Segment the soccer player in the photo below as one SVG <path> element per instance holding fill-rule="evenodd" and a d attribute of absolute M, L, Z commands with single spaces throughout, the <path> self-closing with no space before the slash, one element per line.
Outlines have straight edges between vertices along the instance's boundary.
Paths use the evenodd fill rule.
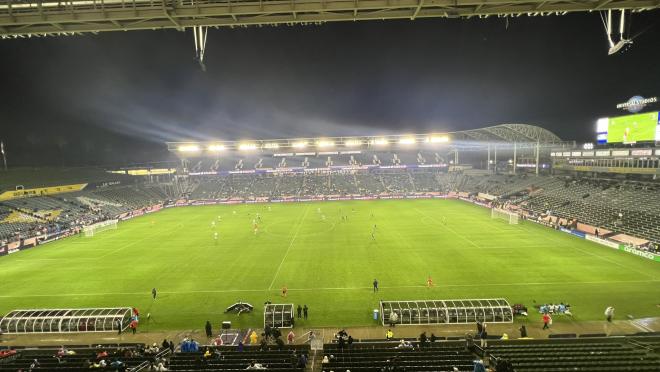
<path fill-rule="evenodd" d="M 287 297 L 287 295 L 288 289 L 286 285 L 284 285 L 281 290 L 281 293 L 282 297 Z"/>
<path fill-rule="evenodd" d="M 373 241 L 374 239 L 375 241 L 375 233 L 377 228 L 376 224 L 374 224 L 371 235 Z"/>
<path fill-rule="evenodd" d="M 256 223 L 253 225 L 253 229 L 254 235 L 257 235 L 258 231 L 258 226 Z"/>
<path fill-rule="evenodd" d="M 373 284 L 372 282 L 373 286 L 373 293 L 378 292 L 378 283 L 377 279 L 374 279 Z"/>
<path fill-rule="evenodd" d="M 446 217 L 444 216 L 443 215 L 441 221 L 443 225 L 446 225 Z"/>
<path fill-rule="evenodd" d="M 433 280 L 430 274 L 427 279 L 427 288 L 431 288 L 433 285 Z"/>
<path fill-rule="evenodd" d="M 216 244 L 219 236 L 218 232 L 214 232 L 214 239 L 216 242 Z"/>
<path fill-rule="evenodd" d="M 212 221 L 211 224 L 212 227 L 215 227 L 216 226 L 216 222 L 214 221 Z"/>
<path fill-rule="evenodd" d="M 157 295 L 157 291 L 155 287 L 153 287 L 151 293 L 152 291 L 152 299 L 155 300 Z"/>

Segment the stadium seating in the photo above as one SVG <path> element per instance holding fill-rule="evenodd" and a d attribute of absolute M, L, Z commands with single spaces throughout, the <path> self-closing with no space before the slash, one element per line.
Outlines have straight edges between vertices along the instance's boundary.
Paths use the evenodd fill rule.
<path fill-rule="evenodd" d="M 199 352 L 178 352 L 171 355 L 169 362 L 169 371 L 178 371 L 216 370 L 225 371 L 245 371 L 252 361 L 263 365 L 269 371 L 283 372 L 288 371 L 303 371 L 304 368 L 297 368 L 298 356 L 302 353 L 309 355 L 309 345 L 296 345 L 294 346 L 285 346 L 282 350 L 278 350 L 273 347 L 271 349 L 261 351 L 258 347 L 246 346 L 243 351 L 238 351 L 235 346 L 213 347 L 210 349 L 219 351 L 219 356 L 215 355 L 209 358 L 203 358 L 205 347 L 202 347 Z"/>
<path fill-rule="evenodd" d="M 0 363 L 0 371 L 17 371 L 21 370 L 26 371 L 81 371 L 90 369 L 89 364 L 99 362 L 103 359 L 108 365 L 107 370 L 118 370 L 108 366 L 114 361 L 122 361 L 126 368 L 120 370 L 126 370 L 137 367 L 143 364 L 147 364 L 155 356 L 146 354 L 144 350 L 144 345 L 129 344 L 125 345 L 115 345 L 79 346 L 69 346 L 65 348 L 69 351 L 74 353 L 57 357 L 59 348 L 14 348 L 17 352 L 16 356 L 7 360 L 3 359 Z M 96 356 L 102 352 L 107 352 L 107 357 L 99 358 Z M 127 356 L 127 350 L 130 350 L 131 356 Z M 31 368 L 34 362 L 35 367 Z"/>
<path fill-rule="evenodd" d="M 543 371 L 547 372 L 572 371 L 591 371 L 595 372 L 608 371 L 660 371 L 660 355 L 642 338 L 632 338 L 556 339 L 529 341 L 490 342 L 486 352 L 491 356 L 491 365 L 496 365 L 498 360 L 504 359 L 510 362 L 516 372 L 533 372 Z"/>
<path fill-rule="evenodd" d="M 473 371 L 475 356 L 465 348 L 465 343 L 457 342 L 444 342 L 428 343 L 426 347 L 419 348 L 418 343 L 413 342 L 414 349 L 405 349 L 397 348 L 398 342 L 370 342 L 366 343 L 355 343 L 340 350 L 337 344 L 325 344 L 323 353 L 329 358 L 329 363 L 323 365 L 323 370 L 362 372 L 379 372 L 386 368 L 398 368 L 395 370 L 416 371 L 452 371 L 455 367 L 460 371 Z"/>

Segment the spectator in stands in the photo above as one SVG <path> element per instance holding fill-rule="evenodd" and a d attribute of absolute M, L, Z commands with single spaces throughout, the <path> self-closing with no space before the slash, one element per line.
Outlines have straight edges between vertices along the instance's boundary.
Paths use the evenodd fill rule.
<path fill-rule="evenodd" d="M 393 331 L 390 329 L 388 329 L 386 333 L 386 339 L 388 340 L 392 340 L 394 335 L 393 336 Z"/>
<path fill-rule="evenodd" d="M 328 356 L 326 355 L 324 355 L 322 360 L 322 364 L 328 364 L 329 362 Z"/>
<path fill-rule="evenodd" d="M 221 346 L 223 345 L 223 341 L 221 336 L 219 335 L 214 339 L 213 344 L 215 346 Z"/>
<path fill-rule="evenodd" d="M 487 330 L 487 324 L 484 323 L 483 326 L 482 331 L 480 335 L 480 343 L 482 348 L 486 348 L 487 346 L 488 333 Z"/>
<path fill-rule="evenodd" d="M 483 328 L 484 328 L 482 323 L 479 321 L 476 322 L 477 331 L 477 335 L 479 335 L 483 332 Z"/>
<path fill-rule="evenodd" d="M 353 337 L 349 335 L 347 340 L 347 344 L 350 349 L 354 341 Z"/>
<path fill-rule="evenodd" d="M 169 348 L 169 344 L 167 340 L 165 339 L 164 339 L 161 345 L 162 349 L 166 349 Z"/>
<path fill-rule="evenodd" d="M 295 335 L 293 331 L 294 330 L 290 330 L 290 331 L 287 336 L 287 340 L 288 344 L 293 344 L 293 343 L 295 339 Z"/>
<path fill-rule="evenodd" d="M 428 340 L 426 333 L 427 332 L 422 332 L 419 337 L 420 347 L 425 347 Z"/>
<path fill-rule="evenodd" d="M 399 343 L 395 348 L 398 349 L 413 349 L 414 347 L 411 343 L 403 339 L 401 339 Z"/>
<path fill-rule="evenodd" d="M 209 347 L 207 347 L 204 352 L 203 357 L 205 359 L 209 359 L 213 357 L 213 353 L 211 351 Z"/>
<path fill-rule="evenodd" d="M 131 327 L 132 334 L 136 334 L 137 329 L 138 325 L 138 323 L 137 319 L 133 319 L 129 324 L 130 329 Z"/>
<path fill-rule="evenodd" d="M 606 308 L 605 313 L 604 313 L 608 322 L 612 322 L 612 319 L 614 315 L 614 311 L 615 311 L 614 307 L 609 306 L 609 307 Z"/>
<path fill-rule="evenodd" d="M 260 363 L 258 363 L 254 360 L 253 359 L 246 369 L 249 370 L 263 370 L 267 368 Z"/>
<path fill-rule="evenodd" d="M 208 319 L 205 325 L 205 330 L 207 338 L 212 338 L 213 334 L 212 330 L 212 326 L 209 320 L 208 322 Z"/>
<path fill-rule="evenodd" d="M 433 332 L 430 337 L 430 342 L 433 343 L 437 341 L 437 337 Z"/>
<path fill-rule="evenodd" d="M 253 330 L 249 337 L 251 346 L 252 345 L 256 345 L 258 340 L 258 336 L 256 332 L 256 331 Z"/>
<path fill-rule="evenodd" d="M 338 340 L 338 348 L 341 350 L 343 350 L 345 345 L 345 339 L 343 337 L 339 337 Z"/>
<path fill-rule="evenodd" d="M 244 349 L 244 345 L 242 341 L 239 341 L 238 345 L 237 346 L 237 351 L 242 352 Z"/>

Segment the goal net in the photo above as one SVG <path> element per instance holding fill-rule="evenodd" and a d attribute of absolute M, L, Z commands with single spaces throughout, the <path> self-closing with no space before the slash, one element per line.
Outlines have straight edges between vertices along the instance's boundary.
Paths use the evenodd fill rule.
<path fill-rule="evenodd" d="M 518 224 L 519 218 L 518 214 L 514 212 L 512 212 L 505 210 L 496 208 L 492 208 L 491 211 L 491 218 L 495 219 L 496 218 L 507 220 L 509 224 Z"/>
<path fill-rule="evenodd" d="M 108 220 L 89 225 L 83 227 L 83 230 L 85 237 L 91 237 L 98 233 L 108 230 L 113 230 L 117 228 L 117 224 L 118 220 Z"/>

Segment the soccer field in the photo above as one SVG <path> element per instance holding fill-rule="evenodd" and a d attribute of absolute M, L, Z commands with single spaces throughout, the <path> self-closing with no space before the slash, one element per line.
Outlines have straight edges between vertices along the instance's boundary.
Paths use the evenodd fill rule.
<path fill-rule="evenodd" d="M 488 209 L 455 200 L 394 200 L 382 201 L 328 202 L 185 207 L 173 208 L 120 223 L 117 230 L 102 232 L 91 238 L 77 236 L 0 258 L 0 314 L 18 308 L 134 306 L 153 316 L 148 326 L 143 319 L 140 329 L 159 330 L 200 329 L 208 318 L 216 325 L 222 320 L 231 320 L 234 326 L 261 327 L 263 302 L 308 304 L 310 319 L 296 324 L 307 327 L 375 325 L 370 315 L 380 299 L 403 300 L 505 297 L 511 303 L 532 304 L 563 301 L 572 305 L 573 321 L 602 319 L 605 306 L 615 306 L 619 320 L 629 313 L 636 317 L 660 315 L 660 264 L 527 222 L 512 226 L 503 220 L 492 220 Z M 238 300 L 248 301 L 256 307 L 252 314 L 224 315 L 224 308 Z M 254 235 L 252 224 L 257 212 L 262 216 L 258 234 Z M 381 291 L 374 295 L 371 284 L 377 277 Z M 427 288 L 425 280 L 431 274 L 436 287 Z M 286 284 L 289 297 L 282 299 L 279 291 Z M 150 288 L 158 288 L 158 298 L 152 302 Z M 541 318 L 532 310 L 530 322 Z M 213 237 L 215 230 L 220 234 L 216 242 Z M 371 235 L 375 224 L 375 240 Z"/>

